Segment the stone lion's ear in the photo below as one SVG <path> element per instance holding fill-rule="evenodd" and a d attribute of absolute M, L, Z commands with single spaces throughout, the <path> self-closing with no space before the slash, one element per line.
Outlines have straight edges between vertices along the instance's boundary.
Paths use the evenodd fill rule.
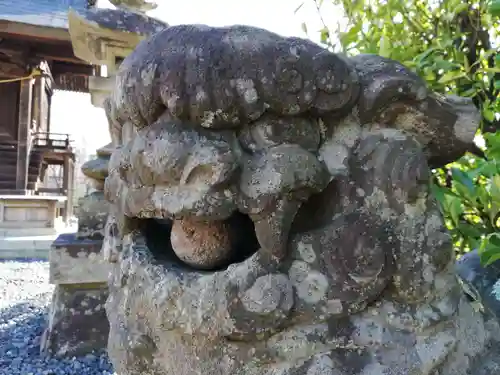
<path fill-rule="evenodd" d="M 428 93 L 425 83 L 420 77 L 398 62 L 389 59 L 374 55 L 358 55 L 351 59 L 358 73 L 361 85 L 361 93 L 358 102 L 359 117 L 362 123 L 367 123 L 376 120 L 377 115 L 391 104 L 399 101 L 412 102 L 418 102 L 423 100 L 427 97 Z"/>

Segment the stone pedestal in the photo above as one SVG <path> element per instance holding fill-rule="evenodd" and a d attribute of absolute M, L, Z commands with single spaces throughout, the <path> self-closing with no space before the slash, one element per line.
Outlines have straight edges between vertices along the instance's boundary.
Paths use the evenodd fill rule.
<path fill-rule="evenodd" d="M 71 356 L 85 354 L 97 349 L 106 348 L 109 326 L 104 308 L 108 293 L 107 284 L 109 268 L 100 254 L 104 236 L 104 228 L 109 208 L 102 191 L 97 190 L 80 199 L 79 224 L 77 233 L 60 235 L 52 245 L 49 259 L 50 265 L 50 282 L 56 286 L 51 304 L 48 323 L 42 342 L 41 352 L 58 356 Z M 82 170 L 85 175 L 95 181 L 95 186 L 102 187 L 107 174 L 107 164 L 109 160 L 109 153 L 101 148 L 98 152 L 98 159 L 87 162 L 82 166 Z"/>
<path fill-rule="evenodd" d="M 49 314 L 48 325 L 42 340 L 42 352 L 58 356 L 72 356 L 84 354 L 106 347 L 109 327 L 104 308 L 108 293 L 107 282 L 109 268 L 101 260 L 100 252 L 103 240 L 92 240 L 78 239 L 75 234 L 65 234 L 59 236 L 57 240 L 53 243 L 50 255 L 50 282 L 56 285 Z"/>

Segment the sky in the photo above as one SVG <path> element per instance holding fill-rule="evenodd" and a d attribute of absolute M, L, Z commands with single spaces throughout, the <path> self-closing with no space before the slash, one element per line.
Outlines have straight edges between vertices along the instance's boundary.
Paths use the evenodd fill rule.
<path fill-rule="evenodd" d="M 314 0 L 305 0 L 305 4 L 295 13 L 302 0 L 209 0 L 157 0 L 158 8 L 147 14 L 173 25 L 191 23 L 206 24 L 212 26 L 228 26 L 234 24 L 244 24 L 264 28 L 284 36 L 292 36 L 307 37 L 304 33 L 301 26 L 303 22 L 307 23 L 310 38 L 317 42 L 317 31 L 323 27 L 314 4 Z M 93 107 L 90 102 L 90 95 L 86 94 L 56 91 L 52 99 L 51 132 L 70 133 L 77 148 L 85 148 L 88 154 L 94 154 L 96 149 L 110 142 L 106 120 L 103 109 Z M 323 1 L 322 15 L 327 24 L 333 24 L 335 17 L 335 13 L 328 1 Z M 106 0 L 98 0 L 98 6 L 110 8 L 114 7 Z"/>

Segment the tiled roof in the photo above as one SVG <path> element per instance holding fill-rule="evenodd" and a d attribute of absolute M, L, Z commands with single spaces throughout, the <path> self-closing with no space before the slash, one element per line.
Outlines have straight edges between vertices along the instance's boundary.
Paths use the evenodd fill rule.
<path fill-rule="evenodd" d="M 87 9 L 89 0 L 0 0 L 0 20 L 3 20 L 47 27 L 68 29 L 68 20 L 67 15 L 70 7 L 78 11 Z"/>

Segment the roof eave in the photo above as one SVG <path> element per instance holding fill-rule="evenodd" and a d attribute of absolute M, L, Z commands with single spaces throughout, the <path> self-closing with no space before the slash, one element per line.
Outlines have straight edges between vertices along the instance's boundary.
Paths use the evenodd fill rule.
<path fill-rule="evenodd" d="M 58 41 L 64 41 L 71 42 L 70 35 L 67 29 L 61 28 L 57 28 L 46 26 L 42 26 L 17 22 L 10 21 L 6 20 L 0 20 L 0 32 L 5 33 L 11 34 L 19 36 L 28 37 L 38 39 L 44 39 Z"/>

